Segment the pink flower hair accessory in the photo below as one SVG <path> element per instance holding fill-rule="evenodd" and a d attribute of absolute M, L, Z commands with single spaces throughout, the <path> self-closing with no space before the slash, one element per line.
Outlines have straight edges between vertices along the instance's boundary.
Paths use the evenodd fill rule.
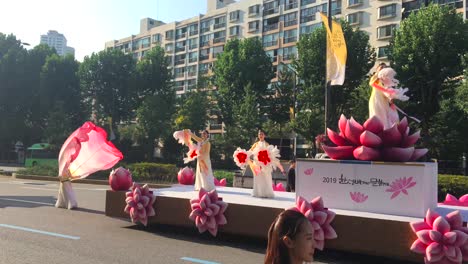
<path fill-rule="evenodd" d="M 227 203 L 222 201 L 218 196 L 216 189 L 209 192 L 202 188 L 199 191 L 198 198 L 190 200 L 192 210 L 188 218 L 194 221 L 200 233 L 202 233 L 208 230 L 213 236 L 217 236 L 218 226 L 223 225 L 227 223 L 224 213 L 228 207 Z"/>
<path fill-rule="evenodd" d="M 333 239 L 337 238 L 337 234 L 331 224 L 336 214 L 324 207 L 323 201 L 320 196 L 313 199 L 310 203 L 302 197 L 298 196 L 296 200 L 296 207 L 290 209 L 303 213 L 310 222 L 314 231 L 315 247 L 320 250 L 324 250 L 325 239 Z"/>
<path fill-rule="evenodd" d="M 154 216 L 155 214 L 153 207 L 156 197 L 146 184 L 142 187 L 136 183 L 134 183 L 130 191 L 126 193 L 126 206 L 124 210 L 126 213 L 130 214 L 131 220 L 134 223 L 139 222 L 146 226 L 147 226 L 147 220 L 149 216 Z"/>
<path fill-rule="evenodd" d="M 425 263 L 438 264 L 460 264 L 464 261 L 468 261 L 468 229 L 463 226 L 463 220 L 459 210 L 450 213 L 444 217 L 429 209 L 428 210 L 425 219 L 422 221 L 409 223 L 417 238 L 413 243 L 410 249 L 415 253 L 424 254 Z"/>

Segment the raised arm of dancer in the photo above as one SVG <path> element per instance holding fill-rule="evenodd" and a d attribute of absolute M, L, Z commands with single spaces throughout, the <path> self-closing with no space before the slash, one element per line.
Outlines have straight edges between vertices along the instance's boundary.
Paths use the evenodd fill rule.
<path fill-rule="evenodd" d="M 202 142 L 203 140 L 203 139 L 197 136 L 193 133 L 190 131 L 188 131 L 188 132 L 191 137 L 192 138 L 196 141 L 198 142 Z"/>

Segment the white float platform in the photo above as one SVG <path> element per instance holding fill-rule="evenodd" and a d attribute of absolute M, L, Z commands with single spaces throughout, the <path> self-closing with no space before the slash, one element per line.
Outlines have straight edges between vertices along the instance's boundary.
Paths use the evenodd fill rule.
<path fill-rule="evenodd" d="M 338 238 L 333 240 L 327 240 L 325 244 L 326 248 L 356 253 L 380 256 L 423 263 L 423 256 L 412 253 L 409 249 L 416 237 L 410 227 L 409 223 L 415 221 L 422 221 L 420 218 L 354 211 L 328 208 L 336 213 L 336 217 L 332 224 L 338 234 Z M 279 213 L 283 210 L 295 206 L 295 193 L 275 192 L 275 198 L 271 199 L 251 197 L 252 190 L 248 189 L 225 187 L 217 187 L 219 197 L 229 204 L 225 214 L 228 223 L 220 228 L 218 236 L 222 237 L 223 233 L 244 236 L 262 238 L 266 239 L 269 227 Z M 198 192 L 193 190 L 193 186 L 173 185 L 171 188 L 151 189 L 157 197 L 154 207 L 157 215 L 148 219 L 149 224 L 160 224 L 184 227 L 195 228 L 194 224 L 188 217 L 190 213 L 190 199 L 198 197 Z M 125 191 L 116 192 L 109 190 L 106 195 L 106 215 L 113 217 L 119 217 L 130 218 L 123 212 L 125 205 Z M 468 221 L 468 210 L 462 207 L 439 205 L 435 210 L 442 214 L 461 209 L 464 221 Z"/>

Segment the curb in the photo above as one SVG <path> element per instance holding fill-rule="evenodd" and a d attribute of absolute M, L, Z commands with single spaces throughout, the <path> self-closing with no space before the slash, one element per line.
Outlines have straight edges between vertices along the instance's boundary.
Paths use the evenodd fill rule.
<path fill-rule="evenodd" d="M 54 181 L 58 182 L 59 181 L 58 177 L 45 176 L 31 175 L 19 175 L 15 173 L 12 173 L 12 176 L 3 175 L 1 176 L 10 177 L 13 179 L 20 179 L 37 180 L 50 181 Z M 109 182 L 106 180 L 83 179 L 79 179 L 79 180 L 72 181 L 76 183 L 86 184 L 105 185 L 109 185 Z M 172 186 L 173 185 L 167 184 L 160 184 L 148 183 L 149 188 L 168 188 Z"/>

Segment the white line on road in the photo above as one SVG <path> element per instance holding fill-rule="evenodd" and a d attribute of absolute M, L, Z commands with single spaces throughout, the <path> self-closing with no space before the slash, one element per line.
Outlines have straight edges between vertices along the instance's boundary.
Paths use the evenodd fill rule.
<path fill-rule="evenodd" d="M 70 239 L 77 240 L 81 238 L 76 236 L 72 236 L 56 233 L 50 232 L 34 229 L 23 227 L 11 225 L 4 224 L 0 224 L 0 227 L 2 227 L 19 230 L 35 233 L 43 234 L 46 235 L 53 236 Z"/>
<path fill-rule="evenodd" d="M 56 188 L 53 189 L 49 188 L 45 188 L 29 187 L 22 187 L 22 189 L 26 189 L 39 190 L 58 191 L 58 189 Z M 80 190 L 97 191 L 105 191 L 109 189 L 101 188 L 96 189 L 88 188 L 81 188 L 77 187 L 79 188 L 72 188 L 76 190 Z"/>
<path fill-rule="evenodd" d="M 215 262 L 213 262 L 200 259 L 188 257 L 182 257 L 181 260 L 189 261 L 191 262 L 203 264 L 219 264 L 221 263 Z"/>
<path fill-rule="evenodd" d="M 55 204 L 39 202 L 35 201 L 23 200 L 18 199 L 4 198 L 0 198 L 0 200 L 14 201 L 19 202 L 29 203 L 36 204 L 52 206 L 55 206 Z"/>
<path fill-rule="evenodd" d="M 43 188 L 26 187 L 25 187 L 22 187 L 22 189 L 26 189 L 39 190 L 43 190 L 54 191 L 54 192 L 58 191 L 57 189 Z"/>

